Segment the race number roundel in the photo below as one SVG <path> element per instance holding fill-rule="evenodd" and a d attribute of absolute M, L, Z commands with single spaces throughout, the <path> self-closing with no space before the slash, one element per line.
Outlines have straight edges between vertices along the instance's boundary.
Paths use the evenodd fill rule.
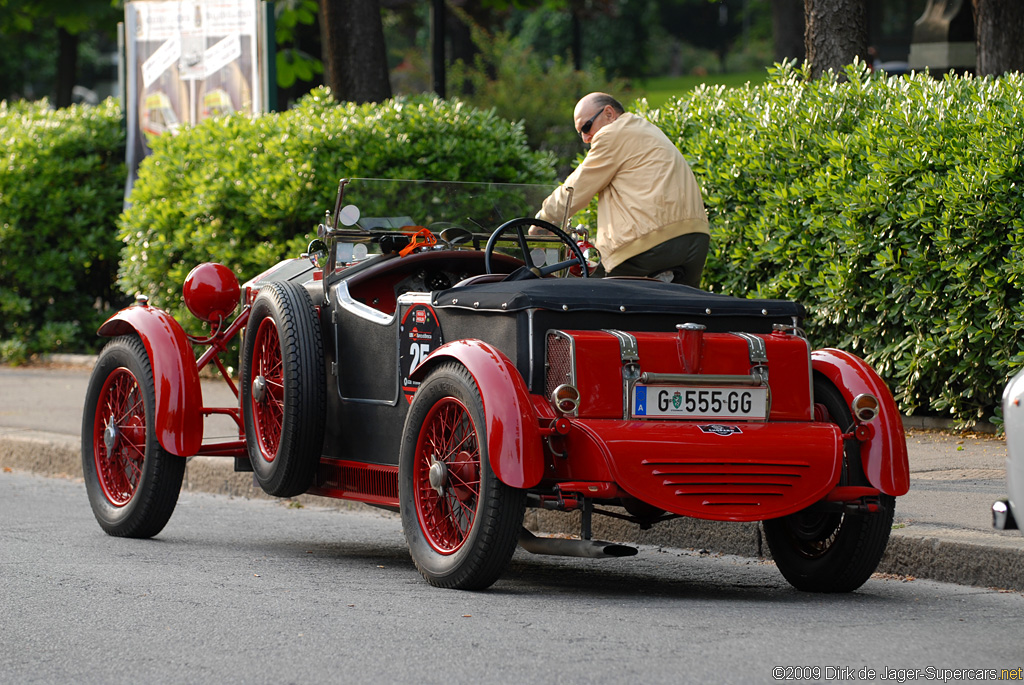
<path fill-rule="evenodd" d="M 399 358 L 402 388 L 407 401 L 411 402 L 412 398 L 420 383 L 409 378 L 410 374 L 431 352 L 442 344 L 442 334 L 435 312 L 428 304 L 415 304 L 405 311 L 399 330 Z"/>

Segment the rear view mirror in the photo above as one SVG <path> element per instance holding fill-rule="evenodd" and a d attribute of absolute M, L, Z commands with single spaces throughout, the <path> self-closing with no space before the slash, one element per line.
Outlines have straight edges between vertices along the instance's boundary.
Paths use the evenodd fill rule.
<path fill-rule="evenodd" d="M 325 264 L 329 254 L 328 248 L 325 242 L 320 239 L 314 239 L 309 244 L 307 248 L 307 257 L 314 267 L 320 268 Z"/>

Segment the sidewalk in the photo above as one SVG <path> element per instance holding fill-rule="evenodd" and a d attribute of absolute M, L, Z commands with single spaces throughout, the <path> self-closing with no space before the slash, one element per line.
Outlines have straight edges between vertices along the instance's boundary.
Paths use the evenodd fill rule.
<path fill-rule="evenodd" d="M 1018 531 L 997 532 L 991 528 L 991 502 L 1006 495 L 1005 442 L 990 435 L 911 429 L 906 431 L 911 473 L 911 492 L 897 500 L 896 521 L 887 552 L 878 570 L 886 574 L 1024 591 L 1024 536 Z M 28 470 L 42 475 L 81 479 L 80 435 L 85 395 L 92 358 L 56 357 L 49 365 L 12 368 L 0 366 L 0 469 Z M 677 519 L 640 532 L 635 525 L 595 516 L 593 536 L 608 540 L 754 556 L 768 553 L 758 525 Z M 266 497 L 253 483 L 251 474 L 233 472 L 232 460 L 204 457 L 190 459 L 184 488 L 244 497 Z M 528 512 L 527 526 L 554 532 L 578 532 L 572 516 Z M 222 380 L 203 380 L 204 403 L 208 406 L 229 406 L 235 399 Z M 205 438 L 234 438 L 234 423 L 221 417 L 207 422 Z M 350 508 L 362 505 L 319 497 L 301 497 L 318 505 Z"/>

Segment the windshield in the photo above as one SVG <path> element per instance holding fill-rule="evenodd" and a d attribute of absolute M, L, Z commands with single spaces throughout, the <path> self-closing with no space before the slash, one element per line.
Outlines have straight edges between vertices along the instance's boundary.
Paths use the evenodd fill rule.
<path fill-rule="evenodd" d="M 333 230 L 331 235 L 337 239 L 336 255 L 339 265 L 356 262 L 381 252 L 379 237 L 385 233 L 413 234 L 425 228 L 442 241 L 448 236 L 464 235 L 458 242 L 478 247 L 485 244 L 491 233 L 501 224 L 514 218 L 534 216 L 544 200 L 557 186 L 553 184 L 515 184 L 354 178 L 343 181 L 334 215 L 327 218 Z"/>
<path fill-rule="evenodd" d="M 471 231 L 490 233 L 502 223 L 514 218 L 534 215 L 545 198 L 557 187 L 553 184 L 516 184 L 370 179 L 354 178 L 344 185 L 343 208 L 357 207 L 359 218 L 353 226 L 366 230 L 400 230 L 407 226 L 432 228 L 434 224 L 459 225 Z M 338 229 L 345 223 L 346 212 L 340 212 Z"/>

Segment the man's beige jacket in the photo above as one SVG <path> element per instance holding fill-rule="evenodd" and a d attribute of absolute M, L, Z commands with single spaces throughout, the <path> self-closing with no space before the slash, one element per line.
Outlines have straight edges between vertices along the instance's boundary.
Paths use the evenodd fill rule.
<path fill-rule="evenodd" d="M 626 112 L 598 131 L 592 139 L 590 150 L 582 162 L 544 202 L 536 217 L 557 224 L 564 218 L 568 187 L 574 188 L 568 214 L 573 215 L 587 206 L 591 198 L 598 195 L 598 233 L 596 243 L 605 271 L 609 271 L 624 261 L 672 238 L 689 233 L 709 233 L 708 221 L 699 186 L 689 166 L 679 151 L 658 127 L 642 118 Z"/>

